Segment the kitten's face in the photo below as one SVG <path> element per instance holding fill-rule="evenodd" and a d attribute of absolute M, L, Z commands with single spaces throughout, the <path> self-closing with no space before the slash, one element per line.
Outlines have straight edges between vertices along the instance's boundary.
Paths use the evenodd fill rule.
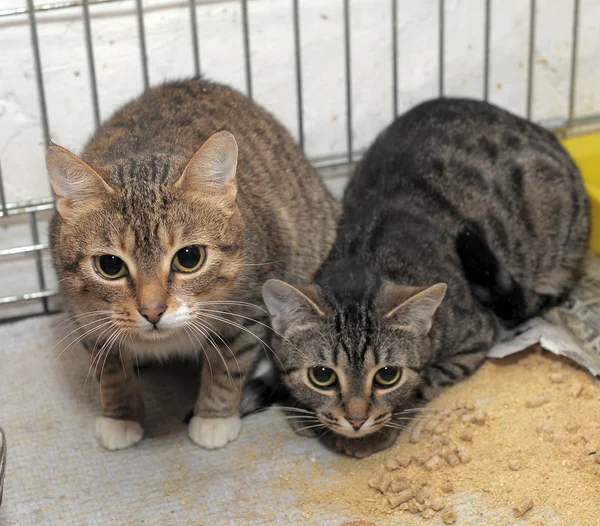
<path fill-rule="evenodd" d="M 48 168 L 57 198 L 57 214 L 53 228 L 54 260 L 63 293 L 77 313 L 98 313 L 81 318 L 81 328 L 96 329 L 90 336 L 143 343 L 170 339 L 175 335 L 201 339 L 201 331 L 193 330 L 224 307 L 213 302 L 227 301 L 242 269 L 243 247 L 243 224 L 235 202 L 235 142 L 232 136 L 217 134 L 195 155 L 182 174 L 167 174 L 168 164 L 164 163 L 165 175 L 162 181 L 151 180 L 143 163 L 130 171 L 119 187 L 109 186 L 87 165 L 65 150 L 53 146 L 48 155 Z M 110 169 L 127 173 L 126 167 L 116 165 Z M 160 157 L 152 161 L 161 165 Z"/>
<path fill-rule="evenodd" d="M 401 427 L 407 420 L 399 413 L 414 397 L 416 389 L 420 382 L 420 371 L 430 356 L 428 333 L 433 315 L 444 295 L 446 287 L 442 284 L 423 290 L 403 287 L 391 294 L 398 302 L 391 310 L 383 297 L 370 308 L 353 307 L 342 309 L 333 309 L 322 301 L 315 289 L 304 289 L 307 295 L 279 281 L 269 280 L 263 289 L 263 296 L 271 314 L 274 329 L 283 335 L 276 344 L 275 350 L 284 370 L 288 372 L 283 378 L 293 397 L 303 406 L 313 411 L 321 424 L 340 435 L 356 438 L 376 432 L 386 426 Z"/>

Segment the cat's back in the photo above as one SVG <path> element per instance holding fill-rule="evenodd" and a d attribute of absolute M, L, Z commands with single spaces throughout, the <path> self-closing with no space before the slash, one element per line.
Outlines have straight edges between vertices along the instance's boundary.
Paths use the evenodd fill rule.
<path fill-rule="evenodd" d="M 576 168 L 556 137 L 549 131 L 489 103 L 470 99 L 440 98 L 421 103 L 398 118 L 378 136 L 363 158 L 345 194 L 345 200 L 350 202 L 365 193 L 396 198 L 403 193 L 430 194 L 441 191 L 451 193 L 455 191 L 481 196 L 491 192 L 494 181 L 504 178 L 506 169 L 516 171 L 526 166 L 533 168 L 535 164 L 552 166 L 568 175 L 578 176 Z"/>

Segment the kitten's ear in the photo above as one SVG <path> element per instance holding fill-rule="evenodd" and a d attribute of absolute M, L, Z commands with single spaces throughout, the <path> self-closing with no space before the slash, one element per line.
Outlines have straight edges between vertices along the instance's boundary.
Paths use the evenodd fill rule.
<path fill-rule="evenodd" d="M 57 211 L 66 220 L 78 205 L 86 203 L 91 198 L 111 195 L 115 191 L 88 165 L 78 157 L 69 151 L 57 145 L 51 145 L 48 149 L 46 155 L 46 165 L 51 185 L 55 194 Z"/>
<path fill-rule="evenodd" d="M 430 331 L 432 324 L 433 317 L 445 296 L 448 286 L 444 283 L 439 283 L 424 289 L 417 289 L 388 284 L 384 293 L 386 297 L 385 301 L 388 305 L 396 299 L 395 307 L 391 308 L 384 316 L 386 318 L 391 318 L 403 325 L 409 325 L 414 326 L 420 331 L 426 334 Z"/>
<path fill-rule="evenodd" d="M 189 162 L 184 170 L 182 175 L 174 185 L 187 192 L 205 192 L 210 189 L 234 201 L 237 190 L 235 178 L 236 172 L 238 152 L 237 142 L 232 134 L 226 131 L 221 131 L 213 135 L 206 141 Z"/>
<path fill-rule="evenodd" d="M 280 334 L 284 333 L 290 325 L 298 323 L 307 318 L 315 316 L 324 316 L 324 312 L 321 309 L 306 293 L 316 296 L 316 291 L 305 287 L 305 293 L 282 281 L 274 279 L 268 279 L 262 287 L 262 294 L 264 302 L 271 317 L 271 323 L 274 330 Z"/>

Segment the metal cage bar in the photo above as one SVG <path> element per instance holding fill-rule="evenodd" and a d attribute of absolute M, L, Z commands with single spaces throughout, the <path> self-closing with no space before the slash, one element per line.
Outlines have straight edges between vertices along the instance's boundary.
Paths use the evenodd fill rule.
<path fill-rule="evenodd" d="M 484 60 L 483 83 L 483 99 L 487 102 L 489 98 L 490 57 L 491 10 L 491 0 L 486 0 L 484 18 L 485 16 L 484 29 Z"/>
<path fill-rule="evenodd" d="M 394 119 L 398 114 L 398 66 L 397 62 L 398 58 L 398 48 L 397 27 L 398 11 L 397 0 L 392 0 L 391 5 L 391 16 L 392 22 L 391 26 L 392 46 L 392 101 L 393 111 L 392 115 Z"/>
<path fill-rule="evenodd" d="M 247 0 L 241 0 L 242 14 L 242 27 L 243 35 L 244 55 L 245 61 L 246 83 L 247 94 L 250 99 L 253 99 L 252 78 L 251 61 L 250 48 L 249 25 L 249 21 Z"/>
<path fill-rule="evenodd" d="M 139 48 L 143 80 L 144 90 L 147 91 L 149 87 L 149 78 L 148 63 L 145 31 L 143 7 L 143 0 L 136 0 L 136 10 L 138 29 Z"/>
<path fill-rule="evenodd" d="M 37 13 L 72 8 L 81 8 L 86 56 L 90 79 L 90 93 L 94 121 L 97 127 L 100 122 L 101 108 L 94 48 L 91 6 L 125 1 L 134 8 L 138 30 L 138 44 L 144 90 L 150 86 L 149 64 L 143 0 L 68 0 L 55 3 L 34 4 L 34 0 L 27 0 L 25 7 L 0 10 L 0 18 L 21 15 L 28 17 L 41 126 L 45 144 L 49 145 L 51 136 L 40 44 L 38 34 Z M 26 301 L 41 303 L 44 312 L 49 312 L 48 298 L 56 294 L 56 290 L 49 289 L 43 263 L 43 256 L 50 246 L 40 234 L 38 213 L 53 208 L 53 198 L 33 199 L 21 202 L 7 202 L 5 175 L 0 164 L 0 218 L 20 216 L 28 222 L 32 242 L 0 249 L 0 262 L 8 258 L 24 256 L 31 257 L 34 263 L 37 290 L 25 293 L 0 296 L 0 305 Z M 320 168 L 354 162 L 360 158 L 363 152 L 356 149 L 353 134 L 352 45 L 352 12 L 350 0 L 344 0 L 342 10 L 346 125 L 344 131 L 346 142 L 342 152 L 336 152 L 331 156 L 312 160 L 315 167 Z M 306 144 L 305 100 L 303 90 L 301 0 L 291 0 L 291 5 L 296 92 L 298 139 L 302 149 Z M 571 30 L 572 42 L 569 73 L 568 110 L 564 123 L 569 127 L 585 124 L 589 118 L 575 118 L 579 50 L 580 42 L 581 0 L 573 0 L 573 22 Z M 525 105 L 527 115 L 530 119 L 533 112 L 535 75 L 536 11 L 538 4 L 535 0 L 530 0 L 527 8 L 529 24 Z M 390 0 L 391 31 L 392 117 L 399 112 L 400 88 L 399 54 L 398 0 Z M 244 77 L 248 97 L 253 98 L 252 43 L 248 0 L 240 0 L 241 14 L 240 27 L 245 65 Z M 485 0 L 483 38 L 483 100 L 489 100 L 491 90 L 490 86 L 492 13 L 492 0 Z M 433 7 L 438 16 L 438 89 L 440 96 L 444 95 L 447 74 L 445 60 L 446 16 L 446 0 L 439 0 Z M 189 8 L 189 20 L 192 45 L 193 71 L 198 76 L 201 72 L 198 0 L 188 0 L 177 7 Z M 594 118 L 596 123 L 600 122 L 599 115 Z"/>
<path fill-rule="evenodd" d="M 567 125 L 572 127 L 574 118 L 574 112 L 576 89 L 577 60 L 578 46 L 578 42 L 580 7 L 580 0 L 574 0 L 573 11 L 573 20 L 572 33 L 571 52 L 572 50 L 570 67 L 569 100 Z"/>
<path fill-rule="evenodd" d="M 191 32 L 192 46 L 194 69 L 195 75 L 196 77 L 200 76 L 201 72 L 200 65 L 200 54 L 198 36 L 198 29 L 196 7 L 196 0 L 189 0 L 190 12 L 190 20 Z"/>
<path fill-rule="evenodd" d="M 444 47 L 445 31 L 445 0 L 439 0 L 439 33 L 438 40 L 439 38 L 438 61 L 438 83 L 439 81 L 438 91 L 440 97 L 444 96 L 444 63 L 445 51 Z"/>
<path fill-rule="evenodd" d="M 353 153 L 352 122 L 352 87 L 351 64 L 351 37 L 350 14 L 350 0 L 344 0 L 343 7 L 344 31 L 344 48 L 345 70 L 346 92 L 346 127 L 347 155 L 348 163 L 352 163 L 354 158 Z"/>
<path fill-rule="evenodd" d="M 38 99 L 40 108 L 43 132 L 46 147 L 48 147 L 50 143 L 50 135 L 46 100 L 40 54 L 36 19 L 33 0 L 27 0 L 29 21 L 30 25 L 30 33 L 33 53 L 36 73 L 36 78 L 38 94 Z"/>
<path fill-rule="evenodd" d="M 294 47 L 296 78 L 297 109 L 298 127 L 298 132 L 299 144 L 302 150 L 304 150 L 304 132 L 303 109 L 302 71 L 301 50 L 300 23 L 299 0 L 292 0 L 293 18 Z"/>
<path fill-rule="evenodd" d="M 528 119 L 531 119 L 532 113 L 532 105 L 534 73 L 535 34 L 536 18 L 536 0 L 530 0 L 530 10 L 529 21 L 530 25 L 529 34 L 528 62 L 527 77 L 527 88 L 526 111 L 526 115 Z"/>
<path fill-rule="evenodd" d="M 83 0 L 83 14 L 84 18 L 85 40 L 87 54 L 92 100 L 95 125 L 97 129 L 100 124 L 100 112 L 95 65 L 92 37 L 90 16 L 89 11 L 89 0 Z"/>

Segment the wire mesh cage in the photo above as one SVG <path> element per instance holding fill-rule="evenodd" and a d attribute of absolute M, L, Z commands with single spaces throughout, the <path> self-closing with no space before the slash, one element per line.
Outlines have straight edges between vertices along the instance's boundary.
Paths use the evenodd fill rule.
<path fill-rule="evenodd" d="M 555 2 L 471 0 L 231 0 L 77 0 L 49 3 L 27 0 L 24 6 L 9 5 L 14 0 L 0 0 L 0 285 L 0 320 L 54 311 L 60 307 L 48 251 L 47 229 L 53 203 L 43 164 L 44 152 L 51 140 L 77 152 L 101 122 L 121 104 L 164 80 L 202 74 L 236 87 L 269 109 L 286 125 L 333 190 L 339 194 L 348 167 L 357 160 L 378 132 L 396 115 L 423 99 L 441 95 L 470 96 L 490 101 L 566 134 L 599 127 L 600 80 L 600 0 L 559 0 Z"/>

